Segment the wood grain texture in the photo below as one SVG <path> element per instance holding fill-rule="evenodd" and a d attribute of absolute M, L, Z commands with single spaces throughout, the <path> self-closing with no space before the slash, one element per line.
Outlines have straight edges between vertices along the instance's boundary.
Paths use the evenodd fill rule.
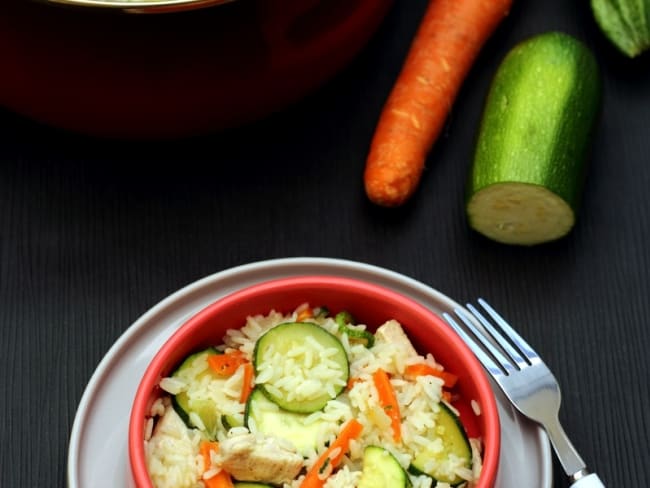
<path fill-rule="evenodd" d="M 621 58 L 598 31 L 585 2 L 517 2 L 508 18 L 486 46 L 462 88 L 442 136 L 429 157 L 419 191 L 405 208 L 389 210 L 371 206 L 363 193 L 361 174 L 373 128 L 426 1 L 398 2 L 378 34 L 355 63 L 311 97 L 275 116 L 247 127 L 189 140 L 148 144 L 89 139 L 42 126 L 7 112 L 0 112 L 0 366 L 0 487 L 65 486 L 68 437 L 84 387 L 103 355 L 132 322 L 167 295 L 197 279 L 233 266 L 263 259 L 294 256 L 340 257 L 371 263 L 409 275 L 462 302 L 483 296 L 504 314 L 544 356 L 562 385 L 564 400 L 560 418 L 588 465 L 596 470 L 608 486 L 646 486 L 650 475 L 646 452 L 650 441 L 649 387 L 650 352 L 650 199 L 646 198 L 650 181 L 650 64 L 646 55 L 633 62 Z M 467 230 L 463 207 L 464 187 L 484 97 L 497 65 L 514 43 L 545 30 L 561 30 L 579 37 L 595 50 L 605 81 L 604 113 L 594 138 L 589 177 L 577 226 L 566 239 L 536 248 L 512 248 L 491 242 Z M 556 487 L 565 486 L 562 472 L 555 470 Z"/>

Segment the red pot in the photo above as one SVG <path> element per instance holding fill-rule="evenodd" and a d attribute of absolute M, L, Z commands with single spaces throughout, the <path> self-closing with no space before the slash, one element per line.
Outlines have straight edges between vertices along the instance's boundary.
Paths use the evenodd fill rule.
<path fill-rule="evenodd" d="M 0 26 L 0 105 L 41 122 L 74 131 L 101 136 L 128 138 L 154 138 L 192 135 L 239 125 L 264 117 L 309 93 L 347 64 L 364 46 L 389 10 L 392 0 L 241 0 L 215 7 L 173 14 L 137 15 L 101 9 L 68 8 L 18 0 L 4 0 Z"/>

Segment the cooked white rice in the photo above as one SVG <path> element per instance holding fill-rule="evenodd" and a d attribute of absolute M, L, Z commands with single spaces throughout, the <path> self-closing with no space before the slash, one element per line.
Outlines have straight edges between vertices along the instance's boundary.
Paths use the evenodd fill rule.
<path fill-rule="evenodd" d="M 349 341 L 347 335 L 340 334 L 338 325 L 332 317 L 310 319 L 341 339 L 350 361 L 350 378 L 360 379 L 350 389 L 329 402 L 324 409 L 307 415 L 307 423 L 325 420 L 331 427 L 323 432 L 323 446 L 335 438 L 342 424 L 353 417 L 364 426 L 360 437 L 351 442 L 349 451 L 338 470 L 326 481 L 325 488 L 354 488 L 359 480 L 364 447 L 368 445 L 380 445 L 389 450 L 404 468 L 408 467 L 416 452 L 442 444 L 436 432 L 435 418 L 442 398 L 443 381 L 433 376 L 422 376 L 411 382 L 400 378 L 407 365 L 424 362 L 435 367 L 440 367 L 431 355 L 419 356 L 399 344 L 377 338 L 372 349 Z M 202 476 L 205 470 L 218 469 L 218 466 L 204 467 L 198 448 L 203 436 L 197 430 L 187 428 L 166 400 L 154 403 L 150 416 L 157 419 L 151 435 L 145 441 L 147 464 L 155 488 L 203 488 Z M 254 381 L 282 390 L 293 391 L 297 398 L 308 398 L 316 392 L 321 393 L 336 374 L 336 363 L 328 361 L 329 351 L 307 343 L 302 350 L 295 349 L 293 355 L 312 358 L 313 364 L 320 364 L 308 372 L 303 369 L 282 367 L 282 361 L 267 358 L 274 367 L 262 370 Z M 172 395 L 190 389 L 195 397 L 210 399 L 219 405 L 222 414 L 243 417 L 243 406 L 239 401 L 243 377 L 242 367 L 230 378 L 218 379 L 211 375 L 204 375 L 198 385 L 188 381 L 207 366 L 198 362 L 183 376 L 163 379 L 159 386 Z M 221 350 L 240 350 L 247 359 L 251 359 L 257 339 L 275 325 L 296 320 L 298 310 L 288 316 L 272 310 L 267 316 L 249 316 L 241 329 L 227 330 Z M 391 383 L 398 399 L 402 418 L 402 443 L 393 442 L 390 419 L 380 404 L 372 380 L 372 375 L 380 367 L 391 375 Z M 473 470 L 467 469 L 457 459 L 448 459 L 447 469 L 469 481 L 463 487 L 472 488 L 481 471 L 481 442 L 472 438 Z M 432 486 L 430 477 L 409 475 L 414 488 L 449 488 L 445 482 Z M 241 427 L 218 433 L 219 442 L 232 435 L 249 434 L 249 429 Z M 320 452 L 303 453 L 307 469 L 317 460 Z M 300 488 L 300 477 L 290 483 L 285 483 L 282 488 Z M 256 426 L 252 422 L 249 426 L 251 432 L 256 433 Z"/>

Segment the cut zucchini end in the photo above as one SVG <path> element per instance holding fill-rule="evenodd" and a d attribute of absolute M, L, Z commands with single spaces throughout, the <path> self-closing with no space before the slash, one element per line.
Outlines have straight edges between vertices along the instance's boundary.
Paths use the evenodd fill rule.
<path fill-rule="evenodd" d="M 533 184 L 513 182 L 505 182 L 491 185 L 475 192 L 470 198 L 467 205 L 467 213 L 470 226 L 478 232 L 491 239 L 505 244 L 524 245 L 533 245 L 556 240 L 566 235 L 575 224 L 575 213 L 569 204 L 559 196 L 543 186 Z"/>

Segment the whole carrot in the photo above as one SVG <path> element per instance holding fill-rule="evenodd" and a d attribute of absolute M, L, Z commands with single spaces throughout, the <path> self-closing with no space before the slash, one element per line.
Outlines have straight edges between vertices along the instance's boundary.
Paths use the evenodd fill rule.
<path fill-rule="evenodd" d="M 485 42 L 509 11 L 513 0 L 430 0 L 401 71 L 383 108 L 372 140 L 364 174 L 365 191 L 371 201 L 382 206 L 392 207 L 401 205 L 413 194 L 421 178 L 426 158 L 441 130 L 462 83 Z"/>

